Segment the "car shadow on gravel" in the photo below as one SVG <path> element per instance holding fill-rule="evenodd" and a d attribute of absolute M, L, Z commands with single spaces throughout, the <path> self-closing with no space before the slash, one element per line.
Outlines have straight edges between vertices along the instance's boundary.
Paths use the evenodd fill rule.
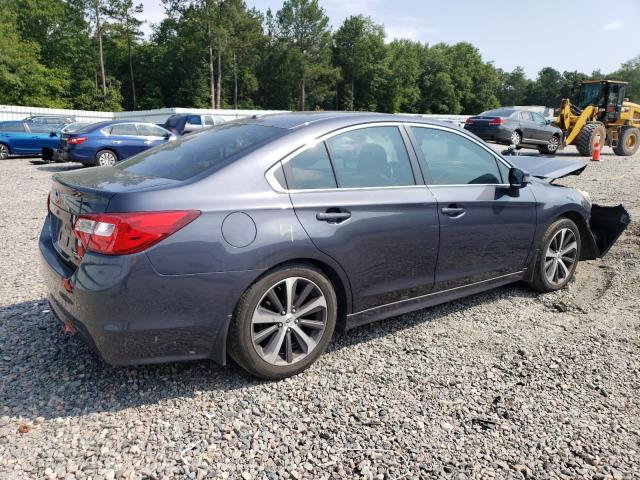
<path fill-rule="evenodd" d="M 125 409 L 155 404 L 173 398 L 192 398 L 202 391 L 227 391 L 261 385 L 266 383 L 250 376 L 231 361 L 226 368 L 209 361 L 201 361 L 132 367 L 112 367 L 105 364 L 78 338 L 66 335 L 57 320 L 53 317 L 45 299 L 0 307 L 0 415 L 33 418 L 41 416 L 46 419 L 82 415 L 99 412 L 115 412 Z M 327 352 L 330 361 L 331 353 L 427 322 L 435 322 L 453 312 L 459 313 L 475 306 L 494 301 L 498 298 L 535 297 L 534 293 L 522 286 L 508 286 L 449 303 L 356 328 L 343 335 L 336 335 Z"/>

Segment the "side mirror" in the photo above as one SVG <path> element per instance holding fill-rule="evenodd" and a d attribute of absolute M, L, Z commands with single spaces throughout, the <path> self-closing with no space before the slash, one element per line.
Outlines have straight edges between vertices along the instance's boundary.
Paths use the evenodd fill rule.
<path fill-rule="evenodd" d="M 530 183 L 531 179 L 529 174 L 517 168 L 511 168 L 509 172 L 509 182 L 511 188 L 522 188 Z"/>

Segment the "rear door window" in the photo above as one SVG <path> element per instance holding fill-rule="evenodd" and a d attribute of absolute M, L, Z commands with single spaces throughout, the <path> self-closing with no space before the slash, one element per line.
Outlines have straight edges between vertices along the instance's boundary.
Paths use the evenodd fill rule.
<path fill-rule="evenodd" d="M 530 112 L 524 111 L 526 112 L 520 112 L 520 117 L 521 121 L 525 121 L 527 122 L 534 121 Z"/>
<path fill-rule="evenodd" d="M 137 130 L 135 124 L 116 124 L 111 127 L 110 134 L 113 135 L 122 135 L 137 136 Z"/>
<path fill-rule="evenodd" d="M 0 131 L 5 132 L 25 132 L 25 128 L 23 123 L 21 122 L 14 122 L 10 123 L 0 124 Z"/>
<path fill-rule="evenodd" d="M 201 117 L 197 115 L 191 115 L 187 117 L 187 122 L 191 124 L 192 125 L 201 125 L 202 123 Z"/>
<path fill-rule="evenodd" d="M 215 124 L 212 116 L 208 115 L 204 115 L 206 116 L 203 116 L 204 122 L 205 125 L 212 126 Z"/>
<path fill-rule="evenodd" d="M 459 134 L 434 128 L 412 127 L 414 135 L 431 178 L 430 185 L 500 184 L 503 182 L 501 171 L 494 155 L 477 144 Z"/>
<path fill-rule="evenodd" d="M 115 168 L 130 171 L 141 175 L 179 180 L 186 180 L 214 167 L 223 165 L 285 133 L 284 129 L 253 124 L 235 123 L 215 127 L 198 135 L 186 136 L 157 148 L 146 151 L 118 164 Z"/>
<path fill-rule="evenodd" d="M 165 130 L 157 126 L 149 124 L 137 124 L 138 135 L 142 136 L 163 137 L 168 133 Z"/>
<path fill-rule="evenodd" d="M 380 126 L 355 129 L 329 138 L 327 142 L 339 188 L 359 188 L 415 185 L 415 179 L 404 141 L 398 128 L 394 126 Z"/>
<path fill-rule="evenodd" d="M 328 153 L 324 141 L 315 146 L 304 151 L 286 162 L 284 166 L 284 170 L 288 188 L 293 190 L 306 189 L 319 189 L 336 188 L 336 182 Z"/>

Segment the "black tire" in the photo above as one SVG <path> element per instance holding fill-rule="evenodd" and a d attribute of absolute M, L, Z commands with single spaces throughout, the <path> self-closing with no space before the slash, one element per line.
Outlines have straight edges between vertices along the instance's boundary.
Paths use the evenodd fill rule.
<path fill-rule="evenodd" d="M 616 147 L 613 148 L 615 154 L 619 156 L 631 156 L 637 152 L 640 143 L 640 131 L 637 127 L 624 126 L 621 130 Z"/>
<path fill-rule="evenodd" d="M 117 153 L 112 150 L 108 149 L 102 149 L 96 153 L 95 158 L 95 166 L 113 166 L 119 161 Z M 103 159 L 108 158 L 113 159 L 113 163 L 105 163 Z"/>
<path fill-rule="evenodd" d="M 560 218 L 551 224 L 543 236 L 537 256 L 531 286 L 536 290 L 544 293 L 558 290 L 564 288 L 573 277 L 580 257 L 581 247 L 581 241 L 579 229 L 573 221 L 567 218 Z M 564 280 L 554 283 L 550 281 L 545 270 L 545 262 L 547 259 L 547 252 L 552 242 L 558 233 L 564 229 L 569 229 L 574 235 L 576 244 L 575 259 L 569 270 L 569 272 Z"/>
<path fill-rule="evenodd" d="M 606 140 L 606 130 L 603 124 L 596 122 L 586 124 L 578 136 L 576 146 L 580 154 L 580 155 L 590 157 L 593 155 L 594 145 L 599 134 L 600 137 L 600 148 L 602 148 Z"/>
<path fill-rule="evenodd" d="M 538 146 L 538 151 L 542 154 L 551 155 L 555 155 L 560 145 L 560 139 L 558 135 L 553 135 L 548 144 Z"/>
<path fill-rule="evenodd" d="M 4 160 L 8 158 L 11 154 L 10 148 L 6 144 L 2 143 L 0 143 L 0 160 Z"/>
<path fill-rule="evenodd" d="M 227 350 L 232 359 L 252 375 L 269 380 L 277 380 L 298 374 L 315 362 L 325 350 L 333 334 L 337 318 L 337 298 L 332 284 L 320 270 L 310 264 L 302 263 L 282 265 L 258 280 L 242 295 L 234 313 L 229 329 L 227 341 Z M 289 365 L 275 365 L 264 360 L 254 346 L 252 338 L 253 334 L 252 318 L 256 309 L 269 291 L 289 278 L 301 278 L 309 281 L 319 288 L 326 301 L 326 320 L 323 332 L 315 347 L 301 359 Z M 280 328 L 284 328 L 280 322 Z"/>

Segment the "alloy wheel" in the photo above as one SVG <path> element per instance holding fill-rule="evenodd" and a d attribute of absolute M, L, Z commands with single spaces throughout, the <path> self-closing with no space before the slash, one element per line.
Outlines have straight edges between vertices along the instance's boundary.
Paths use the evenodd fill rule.
<path fill-rule="evenodd" d="M 513 131 L 511 135 L 511 143 L 514 145 L 519 145 L 519 144 L 521 140 L 520 134 L 516 131 Z"/>
<path fill-rule="evenodd" d="M 547 281 L 554 285 L 560 285 L 566 282 L 570 276 L 577 259 L 578 244 L 574 232 L 568 228 L 561 228 L 553 237 L 546 251 L 544 268 Z"/>
<path fill-rule="evenodd" d="M 116 164 L 117 160 L 116 156 L 111 152 L 107 151 L 105 151 L 100 153 L 98 157 L 97 162 L 99 166 L 113 166 Z"/>
<path fill-rule="evenodd" d="M 548 146 L 547 147 L 547 148 L 549 151 L 554 152 L 558 149 L 559 145 L 559 141 L 558 137 L 554 136 L 550 139 Z"/>
<path fill-rule="evenodd" d="M 8 149 L 4 144 L 0 144 L 0 160 L 4 160 L 4 159 L 8 158 L 9 154 L 9 150 Z"/>
<path fill-rule="evenodd" d="M 300 277 L 289 277 L 272 286 L 262 297 L 254 311 L 251 321 L 251 337 L 253 346 L 260 357 L 269 364 L 280 366 L 289 365 L 298 362 L 315 350 L 323 335 L 327 321 L 327 301 L 321 289 L 311 280 Z"/>

